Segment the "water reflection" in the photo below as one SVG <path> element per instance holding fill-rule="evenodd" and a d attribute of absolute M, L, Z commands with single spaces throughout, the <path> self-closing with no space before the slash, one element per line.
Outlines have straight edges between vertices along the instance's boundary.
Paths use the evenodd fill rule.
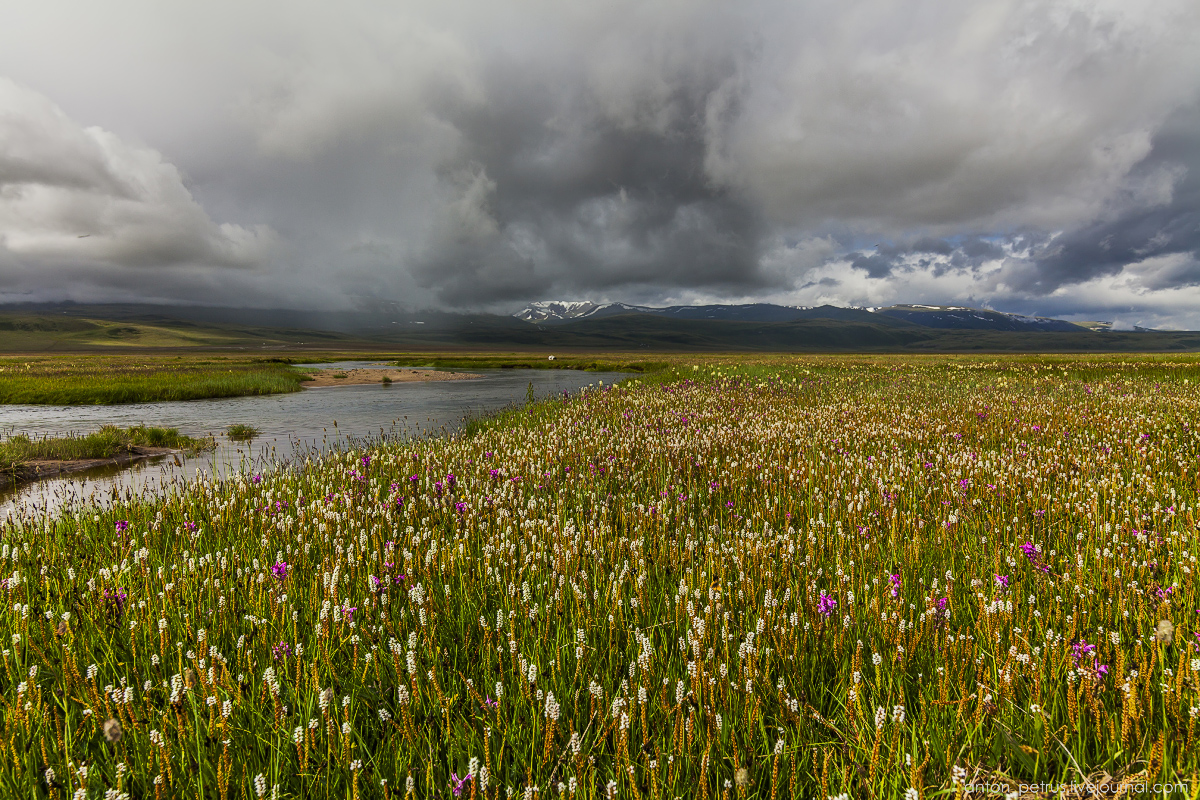
<path fill-rule="evenodd" d="M 567 370 L 473 370 L 481 374 L 480 379 L 442 382 L 417 382 L 323 388 L 282 395 L 113 406 L 0 406 L 0 431 L 38 436 L 88 433 L 105 424 L 173 427 L 190 436 L 214 436 L 217 450 L 179 461 L 172 455 L 143 460 L 130 467 L 105 467 L 26 485 L 0 493 L 0 520 L 18 510 L 50 511 L 86 498 L 101 503 L 139 491 L 165 492 L 200 472 L 220 476 L 234 471 L 261 472 L 369 437 L 402 439 L 454 431 L 466 417 L 489 413 L 524 401 L 530 382 L 537 397 L 573 393 L 591 384 L 610 384 L 629 376 L 619 373 L 589 373 Z M 261 433 L 250 443 L 231 442 L 223 433 L 228 426 L 239 423 L 259 429 Z M 382 362 L 342 362 L 315 366 L 345 369 L 376 365 Z"/>

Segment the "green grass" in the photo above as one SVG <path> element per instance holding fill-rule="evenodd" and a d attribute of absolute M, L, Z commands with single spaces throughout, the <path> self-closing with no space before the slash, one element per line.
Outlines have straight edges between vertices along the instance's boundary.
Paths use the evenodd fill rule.
<path fill-rule="evenodd" d="M 73 358 L 29 359 L 0 359 L 0 404 L 92 405 L 171 401 L 281 393 L 299 391 L 307 376 L 284 363 L 230 359 L 217 357 L 195 358 L 82 356 Z"/>
<path fill-rule="evenodd" d="M 0 796 L 23 796 L 53 768 L 57 794 L 127 792 L 132 796 L 257 797 L 256 778 L 281 798 L 445 798 L 474 762 L 488 770 L 463 784 L 463 797 L 524 797 L 605 798 L 610 783 L 621 798 L 879 798 L 968 796 L 953 784 L 1079 783 L 1091 775 L 1193 785 L 1200 771 L 1200 583 L 1196 578 L 1200 515 L 1200 361 L 1195 356 L 1100 358 L 780 358 L 689 360 L 624 384 L 512 407 L 446 438 L 378 444 L 258 475 L 198 479 L 167 496 L 121 497 L 111 506 L 77 504 L 58 514 L 22 511 L 3 529 L 0 697 Z M 119 742 L 104 737 L 106 719 L 122 725 Z"/>
<path fill-rule="evenodd" d="M 261 433 L 260 429 L 249 425 L 241 424 L 232 424 L 226 430 L 226 434 L 228 438 L 234 441 L 249 441 L 255 438 Z"/>
<path fill-rule="evenodd" d="M 193 452 L 212 448 L 213 444 L 210 439 L 199 439 L 182 435 L 174 428 L 136 426 L 124 429 L 113 425 L 107 425 L 92 434 L 52 437 L 32 438 L 24 434 L 17 434 L 0 441 L 0 464 L 9 470 L 31 461 L 44 460 L 61 460 L 65 461 L 109 458 L 129 452 L 133 447 L 149 447 L 179 449 Z"/>
<path fill-rule="evenodd" d="M 23 312 L 18 306 L 0 307 L 0 352 L 16 353 L 80 351 L 93 352 L 143 351 L 163 348 L 197 350 L 218 348 L 292 350 L 324 346 L 361 346 L 361 340 L 329 331 L 260 328 L 252 325 L 208 323 L 172 317 L 171 309 L 145 307 L 131 314 L 116 307 L 103 306 L 73 307 L 54 313 Z"/>

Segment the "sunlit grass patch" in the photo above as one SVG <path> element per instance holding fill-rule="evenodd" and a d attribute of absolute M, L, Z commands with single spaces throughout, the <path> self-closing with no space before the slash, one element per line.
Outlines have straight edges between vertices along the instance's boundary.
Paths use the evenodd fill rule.
<path fill-rule="evenodd" d="M 268 394 L 299 391 L 305 375 L 286 364 L 266 361 L 240 361 L 216 358 L 169 359 L 142 357 L 85 356 L 71 359 L 61 358 L 36 360 L 0 359 L 0 404 L 76 405 L 138 403 Z"/>

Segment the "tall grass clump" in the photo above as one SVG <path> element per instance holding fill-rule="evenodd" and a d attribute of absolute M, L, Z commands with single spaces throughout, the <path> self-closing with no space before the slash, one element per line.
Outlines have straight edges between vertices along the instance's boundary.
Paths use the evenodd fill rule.
<path fill-rule="evenodd" d="M 1143 362 L 883 358 L 696 362 L 648 379 L 514 407 L 453 437 L 378 445 L 219 482 L 202 476 L 174 494 L 10 519 L 2 533 L 0 795 L 262 798 L 733 798 L 926 797 L 1015 792 L 1033 782 L 1083 793 L 1191 783 L 1200 767 L 1200 593 L 1197 582 L 1198 372 L 1195 360 L 1143 369 Z"/>
<path fill-rule="evenodd" d="M 46 460 L 66 461 L 109 458 L 130 452 L 137 447 L 171 448 L 194 452 L 212 448 L 213 442 L 208 439 L 198 439 L 180 434 L 177 429 L 148 426 L 136 426 L 125 428 L 107 424 L 91 434 L 33 438 L 25 434 L 15 434 L 0 441 L 0 463 L 9 468 L 31 461 Z"/>
<path fill-rule="evenodd" d="M 260 429 L 249 425 L 239 423 L 228 426 L 226 430 L 226 434 L 229 439 L 233 441 L 251 441 L 261 433 Z"/>

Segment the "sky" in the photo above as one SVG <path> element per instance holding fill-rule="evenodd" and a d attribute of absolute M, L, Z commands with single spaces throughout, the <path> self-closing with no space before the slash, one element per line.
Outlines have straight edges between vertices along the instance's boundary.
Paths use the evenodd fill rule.
<path fill-rule="evenodd" d="M 414 309 L 514 311 L 531 300 L 584 300 L 660 304 L 772 302 L 794 305 L 951 304 L 1162 328 L 1200 329 L 1200 4 L 1192 0 L 860 0 L 665 0 L 362 2 L 64 2 L 41 0 L 0 7 L 0 301 L 130 302 L 343 310 L 383 301 Z"/>

